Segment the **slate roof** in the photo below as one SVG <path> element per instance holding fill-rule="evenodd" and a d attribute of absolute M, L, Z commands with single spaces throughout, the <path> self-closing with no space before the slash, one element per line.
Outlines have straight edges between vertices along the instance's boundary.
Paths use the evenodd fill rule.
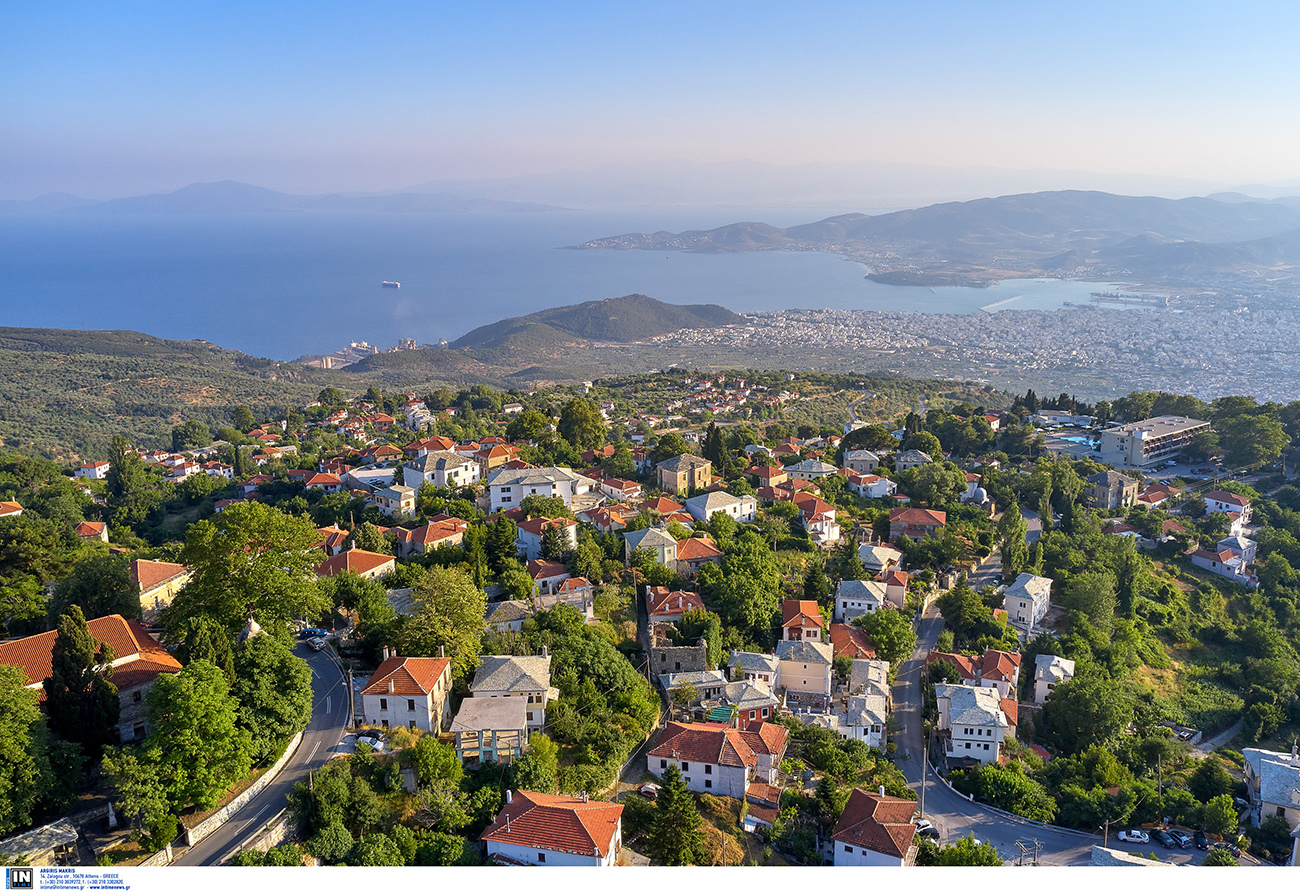
<path fill-rule="evenodd" d="M 830 665 L 833 661 L 833 647 L 829 644 L 803 640 L 797 641 L 783 641 L 778 643 L 776 655 L 780 661 Z"/>
<path fill-rule="evenodd" d="M 550 656 L 484 656 L 470 686 L 471 692 L 487 691 L 492 692 L 519 692 L 545 690 L 550 689 Z"/>
<path fill-rule="evenodd" d="M 415 657 L 391 657 L 378 667 L 363 690 L 362 695 L 380 695 L 388 693 L 388 683 L 393 681 L 393 695 L 409 696 L 416 695 L 426 696 L 432 692 L 438 680 L 450 665 L 451 661 L 447 658 Z"/>
<path fill-rule="evenodd" d="M 855 788 L 851 793 L 840 818 L 830 835 L 836 843 L 853 845 L 898 858 L 906 858 L 917 828 L 911 822 L 917 803 L 909 800 L 869 793 Z"/>
<path fill-rule="evenodd" d="M 468 697 L 463 700 L 450 728 L 451 732 L 462 731 L 523 730 L 527 724 L 527 700 L 522 697 Z"/>
<path fill-rule="evenodd" d="M 1008 719 L 1003 710 L 1001 700 L 996 689 L 992 688 L 941 683 L 936 685 L 936 696 L 949 698 L 948 725 L 1007 727 Z"/>
<path fill-rule="evenodd" d="M 451 451 L 432 451 L 419 458 L 406 462 L 404 466 L 423 473 L 453 470 L 460 467 L 475 464 L 473 460 Z"/>
<path fill-rule="evenodd" d="M 1058 682 L 1074 676 L 1075 662 L 1059 656 L 1048 654 L 1037 654 L 1036 659 L 1036 678 L 1042 678 Z"/>
<path fill-rule="evenodd" d="M 851 664 L 849 678 L 849 691 L 855 693 L 860 693 L 868 691 L 879 693 L 885 696 L 889 695 L 889 687 L 888 676 L 890 665 L 888 661 L 869 659 L 854 659 Z"/>
<path fill-rule="evenodd" d="M 778 671 L 779 659 L 773 655 L 747 652 L 733 651 L 728 662 L 729 668 L 738 668 L 743 671 L 762 672 L 774 674 Z"/>
<path fill-rule="evenodd" d="M 512 801 L 504 806 L 493 823 L 478 837 L 485 842 L 490 841 L 587 856 L 608 854 L 619 827 L 623 806 L 607 802 L 518 790 L 512 792 Z"/>
<path fill-rule="evenodd" d="M 673 473 L 678 473 L 696 468 L 711 468 L 711 462 L 699 456 L 688 453 L 673 457 L 659 463 L 657 467 L 668 470 Z"/>
<path fill-rule="evenodd" d="M 493 625 L 523 620 L 532 616 L 535 612 L 528 602 L 509 600 L 495 603 L 489 606 L 485 622 Z"/>
<path fill-rule="evenodd" d="M 837 585 L 836 598 L 851 598 L 875 601 L 881 607 L 887 600 L 887 594 L 885 584 L 875 580 L 843 580 Z"/>
<path fill-rule="evenodd" d="M 686 500 L 686 507 L 694 517 L 698 511 L 705 518 L 711 518 L 713 513 L 726 510 L 741 503 L 742 499 L 724 491 L 711 491 Z"/>
<path fill-rule="evenodd" d="M 664 530 L 654 527 L 650 527 L 642 530 L 625 533 L 625 540 L 632 550 L 642 547 L 659 547 L 671 545 L 676 549 L 677 541 Z"/>
<path fill-rule="evenodd" d="M 1053 580 L 1049 578 L 1037 576 L 1026 572 L 1020 574 L 1016 579 L 1004 592 L 1004 597 L 1017 597 L 1032 600 L 1040 600 L 1044 598 L 1050 598 L 1050 591 Z"/>

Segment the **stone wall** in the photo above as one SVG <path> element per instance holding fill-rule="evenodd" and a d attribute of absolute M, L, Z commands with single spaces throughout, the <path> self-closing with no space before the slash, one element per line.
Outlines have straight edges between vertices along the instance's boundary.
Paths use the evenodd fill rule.
<path fill-rule="evenodd" d="M 295 752 L 302 738 L 302 733 L 298 732 L 291 740 L 279 760 L 260 778 L 246 790 L 193 828 L 187 828 L 185 833 L 187 845 L 192 846 L 224 824 L 241 808 L 277 777 L 279 773 Z"/>

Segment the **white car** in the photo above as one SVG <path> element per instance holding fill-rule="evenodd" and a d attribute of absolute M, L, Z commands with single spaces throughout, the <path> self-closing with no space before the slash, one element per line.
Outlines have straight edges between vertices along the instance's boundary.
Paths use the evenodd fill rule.
<path fill-rule="evenodd" d="M 306 645 L 313 650 L 318 652 L 324 649 L 328 644 L 328 639 L 322 636 L 308 640 Z"/>
<path fill-rule="evenodd" d="M 1122 842 L 1126 842 L 1140 844 L 1148 844 L 1150 841 L 1148 834 L 1143 831 L 1134 829 L 1132 830 L 1121 830 L 1118 834 L 1118 839 Z"/>

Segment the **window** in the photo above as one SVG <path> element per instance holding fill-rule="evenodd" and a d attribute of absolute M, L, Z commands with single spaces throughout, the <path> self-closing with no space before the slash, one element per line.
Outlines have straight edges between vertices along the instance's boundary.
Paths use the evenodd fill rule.
<path fill-rule="evenodd" d="M 965 744 L 965 749 L 969 749 L 971 748 L 971 744 L 968 740 Z"/>
<path fill-rule="evenodd" d="M 409 720 L 408 727 L 413 730 L 417 729 L 417 724 L 415 720 Z"/>
<path fill-rule="evenodd" d="M 501 496 L 501 503 L 508 503 L 512 502 L 512 496 L 506 495 Z"/>
<path fill-rule="evenodd" d="M 769 717 L 769 709 L 767 708 L 763 708 L 762 711 L 762 717 L 765 719 Z"/>
<path fill-rule="evenodd" d="M 989 750 L 989 744 L 985 743 L 983 746 L 983 748 L 985 751 Z"/>
<path fill-rule="evenodd" d="M 666 769 L 668 765 L 667 760 L 665 759 L 661 759 L 660 762 L 661 769 Z"/>
<path fill-rule="evenodd" d="M 384 711 L 388 710 L 387 699 L 382 697 L 380 700 L 380 709 Z"/>
<path fill-rule="evenodd" d="M 381 723 L 382 727 L 386 729 L 390 726 L 388 720 L 382 720 Z"/>
<path fill-rule="evenodd" d="M 712 764 L 705 764 L 705 774 L 712 774 Z"/>
<path fill-rule="evenodd" d="M 134 725 L 133 730 L 133 737 L 138 740 L 144 738 L 146 734 L 145 724 L 139 723 Z"/>
<path fill-rule="evenodd" d="M 755 720 L 757 717 L 756 713 L 758 712 L 755 710 L 751 710 L 749 716 L 750 720 Z"/>
<path fill-rule="evenodd" d="M 415 699 L 408 699 L 408 711 L 414 711 L 416 707 L 415 706 Z"/>
<path fill-rule="evenodd" d="M 846 853 L 852 853 L 853 851 L 852 846 L 844 845 L 842 850 Z"/>
<path fill-rule="evenodd" d="M 689 762 L 681 762 L 681 770 L 684 772 L 689 771 Z"/>
<path fill-rule="evenodd" d="M 140 702 L 142 699 L 142 692 L 138 690 L 132 693 L 132 698 L 133 702 Z"/>
<path fill-rule="evenodd" d="M 712 788 L 712 780 L 710 779 L 706 779 L 705 782 L 705 787 L 708 788 Z"/>
<path fill-rule="evenodd" d="M 537 856 L 538 863 L 545 863 L 546 859 L 545 853 L 539 852 Z"/>
<path fill-rule="evenodd" d="M 681 666 L 680 662 L 675 662 L 675 671 L 679 671 L 681 670 Z"/>
<path fill-rule="evenodd" d="M 527 712 L 527 721 L 529 722 L 533 722 L 534 720 L 534 713 L 532 712 Z"/>

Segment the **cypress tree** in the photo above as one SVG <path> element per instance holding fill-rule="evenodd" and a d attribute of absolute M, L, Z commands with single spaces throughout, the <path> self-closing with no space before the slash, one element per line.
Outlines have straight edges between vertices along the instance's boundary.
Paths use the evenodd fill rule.
<path fill-rule="evenodd" d="M 104 744 L 116 740 L 120 709 L 117 687 L 108 680 L 112 673 L 110 664 L 116 656 L 107 644 L 97 647 L 80 608 L 72 604 L 60 618 L 51 656 L 51 676 L 43 682 L 50 726 L 65 739 L 82 744 L 90 755 L 97 756 Z"/>
<path fill-rule="evenodd" d="M 652 824 L 647 848 L 651 858 L 658 864 L 672 866 L 699 864 L 707 859 L 708 854 L 700 817 L 694 802 L 677 766 L 671 764 L 665 771 L 657 798 L 655 815 Z"/>

